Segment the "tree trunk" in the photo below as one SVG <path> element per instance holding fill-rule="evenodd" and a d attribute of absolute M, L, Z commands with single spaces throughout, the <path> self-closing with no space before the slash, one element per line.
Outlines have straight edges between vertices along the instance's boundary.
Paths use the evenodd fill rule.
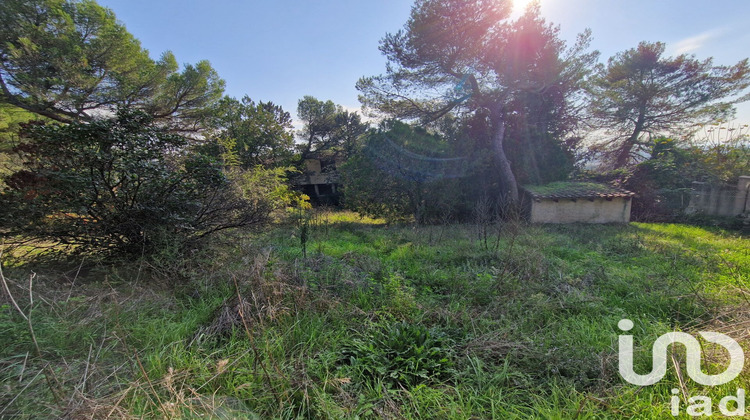
<path fill-rule="evenodd" d="M 503 116 L 502 109 L 493 110 L 491 115 L 492 133 L 492 138 L 491 140 L 497 160 L 501 184 L 501 196 L 504 206 L 512 207 L 518 204 L 519 198 L 517 181 L 511 167 L 510 163 L 504 150 L 504 140 L 506 127 Z"/>
<path fill-rule="evenodd" d="M 619 147 L 616 152 L 615 168 L 617 169 L 625 167 L 630 163 L 632 156 L 632 152 L 638 142 L 638 139 L 643 131 L 645 120 L 645 107 L 641 107 L 637 121 L 636 121 L 634 129 L 632 133 Z"/>
<path fill-rule="evenodd" d="M 412 205 L 414 218 L 417 225 L 423 225 L 425 221 L 425 203 L 423 191 L 423 187 L 421 182 L 417 182 L 417 184 L 413 194 L 409 194 L 410 200 Z"/>
<path fill-rule="evenodd" d="M 623 168 L 629 165 L 632 157 L 632 151 L 636 144 L 637 138 L 640 134 L 640 133 L 637 129 L 630 137 L 624 140 L 622 144 L 618 147 L 616 151 L 615 164 L 615 169 Z"/>

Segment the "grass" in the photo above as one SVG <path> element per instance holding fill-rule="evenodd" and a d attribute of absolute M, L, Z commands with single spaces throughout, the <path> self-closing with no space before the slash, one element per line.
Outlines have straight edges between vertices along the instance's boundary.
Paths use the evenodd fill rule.
<path fill-rule="evenodd" d="M 261 236 L 235 234 L 186 259 L 165 255 L 159 264 L 145 262 L 98 265 L 64 273 L 27 264 L 4 269 L 9 288 L 23 313 L 30 318 L 41 351 L 36 355 L 27 323 L 5 296 L 0 314 L 1 417 L 172 418 L 452 418 L 554 419 L 669 418 L 671 389 L 680 389 L 682 418 L 688 418 L 683 394 L 710 396 L 716 412 L 720 399 L 748 386 L 748 373 L 721 387 L 705 387 L 678 376 L 673 365 L 660 383 L 644 388 L 624 383 L 617 371 L 618 320 L 626 317 L 634 321 L 636 372 L 650 369 L 651 345 L 658 336 L 668 331 L 721 331 L 748 347 L 750 248 L 748 238 L 714 228 L 662 224 L 529 226 L 511 224 L 491 226 L 492 236 L 485 241 L 486 226 L 458 225 L 420 227 L 396 225 L 343 212 L 320 212 L 311 219 L 304 257 L 298 227 L 284 224 Z M 721 370 L 726 356 L 720 351 L 704 351 L 710 369 Z M 684 351 L 675 350 L 675 360 L 684 373 Z M 29 294 L 28 272 L 39 272 Z"/>

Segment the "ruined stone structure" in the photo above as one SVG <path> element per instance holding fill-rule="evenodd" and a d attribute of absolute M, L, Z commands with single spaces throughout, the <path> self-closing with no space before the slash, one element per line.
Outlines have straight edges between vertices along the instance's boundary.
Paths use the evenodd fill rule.
<path fill-rule="evenodd" d="M 313 204 L 338 205 L 340 198 L 339 177 L 335 167 L 339 162 L 332 160 L 310 159 L 305 159 L 304 164 L 304 171 L 299 177 L 295 179 L 295 183 L 299 190 L 310 197 Z"/>

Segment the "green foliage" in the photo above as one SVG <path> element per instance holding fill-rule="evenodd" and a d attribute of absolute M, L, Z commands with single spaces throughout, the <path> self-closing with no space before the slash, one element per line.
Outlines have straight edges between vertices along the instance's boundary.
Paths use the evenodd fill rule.
<path fill-rule="evenodd" d="M 227 228 L 262 225 L 267 222 L 271 211 L 289 199 L 291 193 L 283 187 L 281 171 L 240 173 L 227 177 L 218 163 L 209 156 L 186 152 L 187 141 L 152 123 L 152 118 L 142 113 L 123 110 L 114 118 L 67 125 L 36 125 L 30 127 L 23 142 L 16 149 L 24 157 L 24 167 L 6 179 L 7 187 L 1 197 L 3 202 L 3 225 L 11 228 L 10 235 L 56 241 L 87 251 L 114 251 L 138 254 L 149 253 L 167 245 L 184 243 Z"/>
<path fill-rule="evenodd" d="M 663 43 L 641 42 L 638 47 L 621 52 L 610 58 L 606 66 L 600 65 L 590 83 L 589 90 L 591 97 L 590 110 L 599 127 L 612 134 L 602 146 L 614 168 L 627 166 L 639 160 L 639 153 L 651 147 L 650 139 L 658 136 L 673 135 L 682 129 L 731 117 L 734 111 L 733 104 L 747 98 L 739 97 L 750 85 L 750 66 L 747 58 L 732 66 L 714 66 L 711 58 L 700 61 L 686 54 L 675 57 L 663 57 L 666 47 Z"/>
<path fill-rule="evenodd" d="M 533 192 L 541 195 L 552 194 L 573 194 L 587 192 L 595 192 L 606 193 L 611 191 L 611 188 L 601 184 L 586 182 L 555 182 L 550 184 L 526 186 L 525 188 Z"/>
<path fill-rule="evenodd" d="M 705 140 L 691 146 L 684 144 L 671 138 L 659 137 L 649 143 L 648 158 L 635 166 L 599 174 L 587 174 L 587 178 L 614 183 L 637 194 L 637 199 L 633 201 L 632 219 L 642 221 L 687 221 L 684 212 L 690 201 L 694 181 L 718 184 L 724 183 L 735 184 L 739 176 L 745 174 L 750 166 L 750 150 L 744 135 L 740 135 L 731 141 L 708 144 Z"/>
<path fill-rule="evenodd" d="M 211 124 L 214 134 L 212 135 L 220 149 L 213 153 L 220 156 L 226 166 L 240 166 L 247 169 L 260 165 L 268 167 L 277 167 L 291 163 L 294 141 L 292 130 L 292 120 L 290 114 L 271 102 L 255 102 L 247 96 L 239 100 L 227 97 L 221 100 L 214 111 Z"/>
<path fill-rule="evenodd" d="M 387 325 L 366 336 L 353 340 L 343 348 L 342 361 L 348 365 L 350 370 L 362 376 L 366 380 L 375 383 L 382 382 L 392 389 L 400 386 L 413 387 L 421 383 L 439 381 L 449 378 L 452 371 L 453 355 L 450 346 L 450 341 L 436 330 L 431 330 L 421 325 L 400 322 Z"/>
<path fill-rule="evenodd" d="M 344 202 L 346 207 L 368 216 L 385 218 L 391 221 L 413 216 L 415 209 L 410 206 L 409 197 L 402 189 L 401 183 L 396 179 L 391 178 L 381 179 L 377 182 L 373 182 L 380 173 L 377 167 L 363 155 L 357 155 L 345 163 L 339 171 L 342 175 L 343 189 L 345 196 Z"/>
<path fill-rule="evenodd" d="M 36 118 L 34 114 L 17 107 L 4 103 L 0 102 L 0 180 L 4 178 L 20 168 L 22 163 L 12 152 L 13 147 L 19 142 L 19 133 L 23 124 Z"/>
<path fill-rule="evenodd" d="M 556 137 L 532 128 L 527 128 L 525 132 L 517 134 L 509 132 L 507 151 L 518 179 L 519 184 L 535 183 L 542 184 L 550 182 L 565 180 L 569 178 L 574 169 L 573 163 L 572 150 L 578 139 L 572 138 L 569 143 L 560 141 L 565 135 Z M 531 110 L 528 115 L 539 116 L 541 111 Z M 529 124 L 535 128 L 537 124 Z"/>
<path fill-rule="evenodd" d="M 387 34 L 381 43 L 381 50 L 388 60 L 387 73 L 380 76 L 361 78 L 357 84 L 364 105 L 391 117 L 433 122 L 454 112 L 481 137 L 482 154 L 491 159 L 487 172 L 492 172 L 499 185 L 495 190 L 502 200 L 515 204 L 518 200 L 517 181 L 537 183 L 563 179 L 571 167 L 570 160 L 562 144 L 576 127 L 579 108 L 574 105 L 583 87 L 582 83 L 598 54 L 585 52 L 590 36 L 587 32 L 580 36 L 574 46 L 569 48 L 559 38 L 558 28 L 542 19 L 538 5 L 531 7 L 518 19 L 511 20 L 509 2 L 479 2 L 436 0 L 416 1 L 409 19 L 402 30 L 394 34 Z"/>
<path fill-rule="evenodd" d="M 36 116 L 32 113 L 12 105 L 4 103 L 0 103 L 0 152 L 6 153 L 10 151 L 14 145 L 18 142 L 18 135 L 22 124 L 33 120 Z"/>
<path fill-rule="evenodd" d="M 440 137 L 420 128 L 414 128 L 401 122 L 393 120 L 382 124 L 378 131 L 370 133 L 360 151 L 341 168 L 341 173 L 346 206 L 363 214 L 395 220 L 412 218 L 419 223 L 451 213 L 453 206 L 460 204 L 459 176 L 464 175 L 465 160 L 450 157 L 450 146 Z"/>
<path fill-rule="evenodd" d="M 383 315 L 387 317 L 394 317 L 398 319 L 408 319 L 414 316 L 419 312 L 417 303 L 415 299 L 415 292 L 413 287 L 398 273 L 390 273 L 387 277 L 383 279 L 383 302 L 381 310 Z"/>
<path fill-rule="evenodd" d="M 346 159 L 354 153 L 360 137 L 366 132 L 368 125 L 362 122 L 360 115 L 356 112 L 345 111 L 342 106 L 334 104 L 331 100 L 323 101 L 311 96 L 306 96 L 298 102 L 297 115 L 304 125 L 299 134 L 302 140 L 298 146 L 302 159 L 306 159 L 325 154 Z"/>
<path fill-rule="evenodd" d="M 172 130 L 179 132 L 195 132 L 206 126 L 213 113 L 213 108 L 221 98 L 224 90 L 225 83 L 207 60 L 203 60 L 194 65 L 186 64 L 181 72 L 177 72 L 177 67 L 173 66 L 169 72 L 162 78 L 158 79 L 154 94 L 138 97 L 138 102 L 130 101 L 116 102 L 119 106 L 138 107 L 156 119 L 164 121 Z M 174 60 L 170 53 L 165 53 L 161 60 Z"/>
<path fill-rule="evenodd" d="M 695 171 L 695 180 L 706 182 L 734 184 L 740 176 L 749 174 L 750 168 L 750 142 L 749 125 L 721 124 L 716 123 L 703 128 L 703 133 L 696 133 L 693 137 L 691 146 L 687 147 L 683 146 L 691 164 L 699 168 Z"/>
<path fill-rule="evenodd" d="M 238 186 L 242 196 L 246 200 L 250 203 L 263 201 L 267 201 L 271 208 L 276 209 L 282 209 L 288 207 L 293 207 L 302 209 L 306 209 L 310 207 L 308 202 L 309 197 L 292 189 L 287 181 L 288 175 L 294 171 L 291 167 L 266 168 L 259 165 L 249 170 L 230 171 L 230 177 Z"/>
<path fill-rule="evenodd" d="M 193 131 L 205 117 L 206 109 L 220 98 L 225 84 L 206 60 L 193 65 L 186 65 L 181 73 L 174 57 L 169 51 L 156 61 L 150 58 L 148 53 L 117 19 L 112 11 L 102 7 L 91 0 L 7 0 L 0 3 L 0 61 L 0 83 L 3 101 L 43 116 L 62 122 L 90 120 L 102 110 L 113 110 L 118 106 L 136 107 L 163 121 L 177 130 Z"/>

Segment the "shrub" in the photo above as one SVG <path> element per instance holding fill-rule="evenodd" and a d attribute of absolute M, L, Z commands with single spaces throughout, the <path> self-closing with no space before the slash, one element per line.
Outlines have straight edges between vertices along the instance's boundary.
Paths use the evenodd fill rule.
<path fill-rule="evenodd" d="M 451 157 L 450 145 L 441 137 L 418 127 L 412 127 L 399 121 L 391 120 L 383 123 L 378 131 L 370 131 L 361 150 L 348 160 L 341 169 L 345 206 L 365 215 L 393 220 L 408 220 L 412 217 L 417 224 L 440 219 L 442 215 L 454 213 L 461 203 L 461 177 L 466 176 L 466 159 Z"/>
<path fill-rule="evenodd" d="M 56 124 L 36 124 L 28 126 L 16 151 L 24 158 L 23 168 L 5 179 L 7 186 L 0 199 L 3 211 L 0 220 L 12 236 L 37 239 L 75 246 L 76 250 L 137 254 L 150 253 L 166 245 L 184 244 L 224 229 L 264 225 L 278 202 L 279 177 L 257 170 L 252 174 L 225 174 L 221 166 L 214 158 L 191 151 L 187 139 L 168 132 L 153 123 L 150 117 L 142 113 L 122 110 L 113 117 L 100 119 L 90 123 Z"/>

